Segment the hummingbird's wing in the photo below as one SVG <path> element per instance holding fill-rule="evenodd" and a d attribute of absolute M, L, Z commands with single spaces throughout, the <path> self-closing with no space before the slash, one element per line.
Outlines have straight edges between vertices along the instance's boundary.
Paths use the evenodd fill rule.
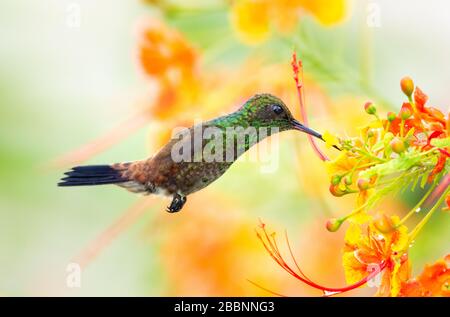
<path fill-rule="evenodd" d="M 142 166 L 136 167 L 136 171 L 130 177 L 140 182 L 145 182 L 150 189 L 157 193 L 168 195 L 173 195 L 177 193 L 185 196 L 201 189 L 208 185 L 223 174 L 233 162 L 225 161 L 221 153 L 214 153 L 215 149 L 219 149 L 223 147 L 223 142 L 212 137 L 207 137 L 207 134 L 215 131 L 216 136 L 222 133 L 220 129 L 209 129 L 214 126 L 209 122 L 186 129 L 173 138 L 156 153 L 154 157 L 144 162 Z M 210 157 L 212 152 L 215 157 Z"/>

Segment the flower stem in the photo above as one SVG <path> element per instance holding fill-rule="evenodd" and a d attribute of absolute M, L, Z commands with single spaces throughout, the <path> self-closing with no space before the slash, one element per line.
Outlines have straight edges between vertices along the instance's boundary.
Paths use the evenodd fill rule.
<path fill-rule="evenodd" d="M 422 198 L 408 213 L 408 214 L 404 216 L 397 226 L 398 227 L 402 225 L 416 212 L 417 212 L 417 209 L 421 207 L 421 206 L 434 190 L 435 186 L 431 186 L 429 190 L 427 192 Z"/>
<path fill-rule="evenodd" d="M 349 218 L 359 213 L 370 204 L 369 203 L 367 200 L 366 202 L 357 208 L 352 211 L 348 214 L 339 218 L 338 217 L 338 221 L 344 222 L 345 221 Z"/>
<path fill-rule="evenodd" d="M 440 206 L 444 201 L 448 193 L 450 193 L 450 187 L 447 187 L 447 188 L 443 194 L 441 195 L 439 199 L 427 214 L 419 223 L 409 235 L 409 240 L 412 241 L 416 238 L 418 234 L 434 213 Z"/>
<path fill-rule="evenodd" d="M 389 120 L 386 125 L 386 128 L 384 132 L 386 133 L 389 132 L 391 126 L 391 122 Z"/>

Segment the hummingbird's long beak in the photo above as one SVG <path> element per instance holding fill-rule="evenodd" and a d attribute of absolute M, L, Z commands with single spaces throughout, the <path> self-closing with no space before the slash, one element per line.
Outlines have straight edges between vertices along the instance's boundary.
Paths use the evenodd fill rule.
<path fill-rule="evenodd" d="M 297 130 L 306 133 L 315 137 L 323 141 L 325 141 L 320 133 L 317 132 L 305 126 L 298 121 L 294 119 L 292 119 L 292 125 L 296 131 Z M 337 149 L 337 150 L 341 150 L 337 145 L 333 145 L 333 147 Z"/>
<path fill-rule="evenodd" d="M 298 121 L 294 119 L 292 119 L 292 125 L 296 131 L 297 130 L 306 133 L 322 140 L 323 140 L 323 138 L 321 134 L 305 126 Z"/>

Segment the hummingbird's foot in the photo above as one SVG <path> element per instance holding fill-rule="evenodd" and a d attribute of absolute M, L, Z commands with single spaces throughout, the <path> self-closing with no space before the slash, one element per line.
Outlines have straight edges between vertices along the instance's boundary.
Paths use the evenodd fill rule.
<path fill-rule="evenodd" d="M 187 198 L 178 194 L 175 194 L 171 203 L 166 209 L 167 212 L 172 213 L 179 212 L 182 208 L 186 202 Z"/>

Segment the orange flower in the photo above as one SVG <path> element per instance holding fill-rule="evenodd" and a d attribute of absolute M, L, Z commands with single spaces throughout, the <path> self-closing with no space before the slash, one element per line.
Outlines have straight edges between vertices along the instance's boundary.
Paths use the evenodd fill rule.
<path fill-rule="evenodd" d="M 378 295 L 383 296 L 395 296 L 399 293 L 401 282 L 409 279 L 409 263 L 406 251 L 408 248 L 409 238 L 408 240 L 407 229 L 404 225 L 399 225 L 399 218 L 394 216 L 389 219 L 392 229 L 387 232 L 384 229 L 380 232 L 380 226 L 372 221 L 366 228 L 364 233 L 363 226 L 351 223 L 346 233 L 343 260 L 344 269 L 347 282 L 351 284 L 361 280 L 367 276 L 369 271 L 370 272 L 376 268 L 380 273 L 384 267 L 379 285 Z"/>
<path fill-rule="evenodd" d="M 422 92 L 422 91 L 419 87 L 415 87 L 414 96 L 415 106 L 417 111 L 422 119 L 428 122 L 436 122 L 440 124 L 445 130 L 446 124 L 445 117 L 441 111 L 435 108 L 431 107 L 426 107 L 425 105 L 428 99 L 428 96 Z"/>
<path fill-rule="evenodd" d="M 428 98 L 419 88 L 414 89 L 414 85 L 411 79 L 405 77 L 402 81 L 402 88 L 407 94 L 409 101 L 402 104 L 399 114 L 388 113 L 386 119 L 381 119 L 377 112 L 376 107 L 370 102 L 365 105 L 365 111 L 376 119 L 361 129 L 360 138 L 341 139 L 339 147 L 343 150 L 335 160 L 326 163 L 327 168 L 331 175 L 331 193 L 336 196 L 341 196 L 351 193 L 358 193 L 357 206 L 362 206 L 367 203 L 373 204 L 375 200 L 379 200 L 382 195 L 383 184 L 381 179 L 387 179 L 387 176 L 397 173 L 399 168 L 410 168 L 420 161 L 428 160 L 427 165 L 428 169 L 426 173 L 429 182 L 433 181 L 437 176 L 441 176 L 447 165 L 447 160 L 450 156 L 450 139 L 448 135 L 447 120 L 439 110 L 424 106 Z M 414 90 L 414 101 L 410 97 Z M 387 192 L 390 189 L 385 187 Z"/>
<path fill-rule="evenodd" d="M 432 296 L 441 296 L 450 297 L 450 254 L 443 259 L 439 260 L 432 265 L 427 265 L 419 276 L 402 283 L 401 289 L 398 296 L 411 296 L 415 297 Z"/>
<path fill-rule="evenodd" d="M 194 68 L 197 61 L 197 55 L 194 49 L 183 37 L 179 32 L 166 26 L 166 25 L 159 21 L 151 19 L 144 22 L 139 32 L 138 54 L 140 63 L 145 73 L 150 76 L 163 77 L 167 78 L 190 74 L 194 73 Z"/>
<path fill-rule="evenodd" d="M 404 129 L 405 133 L 407 133 L 413 128 L 415 129 L 415 133 L 416 135 L 424 130 L 424 129 L 420 121 L 415 118 L 411 118 L 413 119 L 408 119 L 404 121 Z M 393 133 L 395 135 L 399 135 L 401 130 L 402 120 L 398 117 L 397 117 L 391 122 L 390 126 L 389 131 Z M 384 126 L 387 126 L 387 122 L 384 122 Z"/>
<path fill-rule="evenodd" d="M 197 52 L 183 36 L 177 31 L 156 20 L 151 19 L 143 22 L 139 30 L 138 39 L 138 57 L 140 65 L 144 73 L 157 84 L 157 92 L 156 101 L 151 108 L 151 114 L 159 119 L 167 119 L 173 117 L 182 108 L 187 104 L 192 103 L 199 94 L 200 85 L 197 72 L 198 56 Z"/>
<path fill-rule="evenodd" d="M 162 227 L 163 236 L 160 246 L 161 261 L 166 274 L 168 290 L 167 296 L 260 296 L 267 295 L 266 291 L 257 288 L 246 280 L 249 279 L 256 280 L 279 287 L 283 285 L 280 280 L 281 276 L 267 275 L 273 263 L 264 263 L 265 255 L 260 252 L 260 246 L 254 236 L 254 225 L 252 220 L 245 216 L 245 212 L 234 207 L 225 196 L 211 192 L 206 192 L 201 196 L 193 196 L 183 213 L 178 214 L 175 220 L 170 214 L 161 214 L 157 223 L 153 223 L 147 234 Z M 214 204 L 205 204 L 205 201 L 214 201 Z"/>
<path fill-rule="evenodd" d="M 449 155 L 444 153 L 441 153 L 436 164 L 434 168 L 428 177 L 428 182 L 432 182 L 435 176 L 442 172 L 442 171 L 445 167 L 447 159 L 448 159 Z"/>
<path fill-rule="evenodd" d="M 419 87 L 416 87 L 414 91 L 414 102 L 410 98 L 410 102 L 404 103 L 400 111 L 399 115 L 395 117 L 392 121 L 384 120 L 383 124 L 385 128 L 389 126 L 389 131 L 397 135 L 398 135 L 403 127 L 405 135 L 410 129 L 414 129 L 414 135 L 418 138 L 419 134 L 425 132 L 432 132 L 436 131 L 449 133 L 446 131 L 447 127 L 447 122 L 443 113 L 439 110 L 435 108 L 425 106 L 428 99 L 427 95 L 423 93 Z"/>

